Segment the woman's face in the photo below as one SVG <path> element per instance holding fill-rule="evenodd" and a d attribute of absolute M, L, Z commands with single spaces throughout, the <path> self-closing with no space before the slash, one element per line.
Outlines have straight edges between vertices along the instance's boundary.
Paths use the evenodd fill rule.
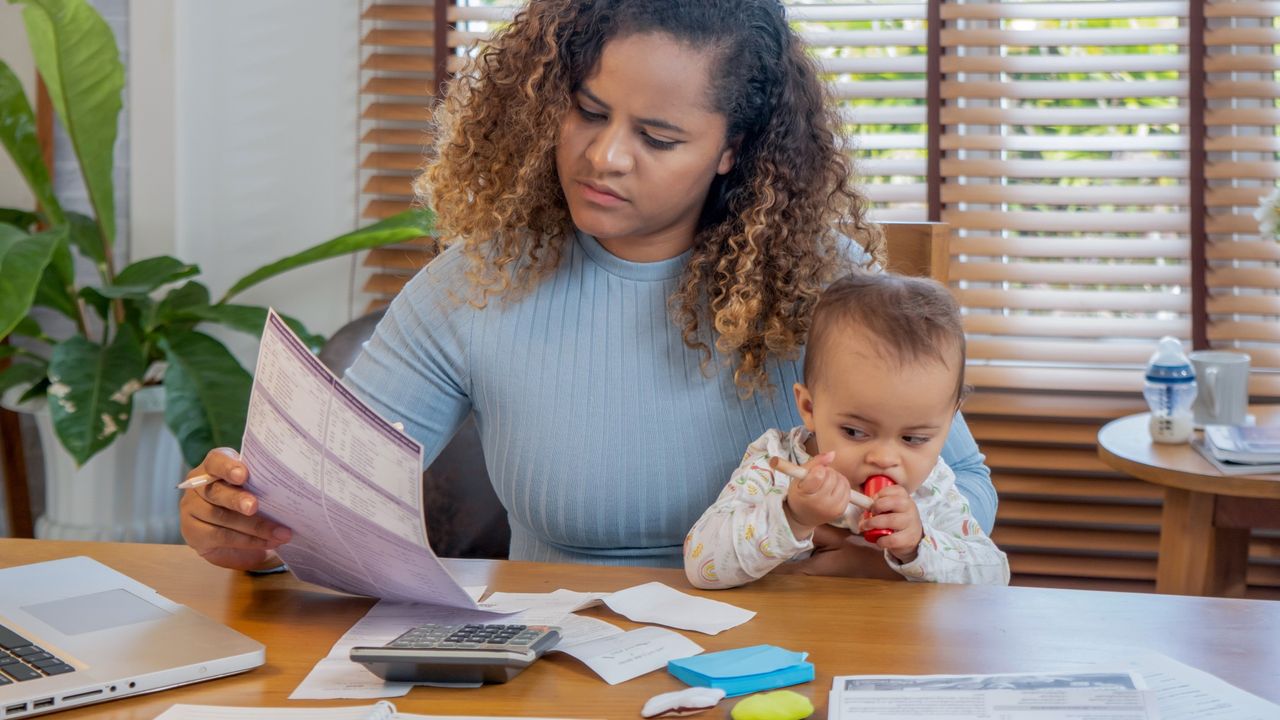
<path fill-rule="evenodd" d="M 726 140 L 726 118 L 710 108 L 711 56 L 663 34 L 642 34 L 613 39 L 605 44 L 597 67 L 575 92 L 574 105 L 561 125 L 556 157 L 558 175 L 575 225 L 601 242 L 611 253 L 628 260 L 644 263 L 673 257 L 690 248 L 699 216 L 714 176 L 730 171 L 735 153 Z"/>

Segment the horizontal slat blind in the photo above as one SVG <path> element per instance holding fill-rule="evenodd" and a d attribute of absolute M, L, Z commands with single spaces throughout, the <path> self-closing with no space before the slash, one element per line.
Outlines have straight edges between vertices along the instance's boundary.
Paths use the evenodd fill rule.
<path fill-rule="evenodd" d="M 1261 199 L 1275 186 L 1280 173 L 1276 119 L 1260 113 L 1275 113 L 1280 92 L 1276 79 L 1276 14 L 1280 12 L 1280 3 L 1212 0 L 1205 5 L 1206 137 L 1206 234 L 1208 338 L 1213 347 L 1249 352 L 1255 372 L 1251 388 L 1256 395 L 1280 396 L 1280 246 L 1274 237 L 1262 237 L 1253 214 Z"/>
<path fill-rule="evenodd" d="M 434 34 L 435 3 L 431 0 L 400 0 L 381 2 L 365 0 L 361 16 L 360 164 L 361 214 L 366 223 L 381 219 L 408 208 L 413 199 L 412 179 L 423 163 L 423 150 L 429 140 L 427 129 L 437 86 Z M 383 306 L 432 255 L 433 244 L 427 238 L 401 246 L 373 251 L 365 256 L 364 265 L 370 269 L 362 290 L 371 297 L 367 310 Z"/>
<path fill-rule="evenodd" d="M 955 227 L 953 279 L 971 334 L 970 358 L 986 388 L 1022 388 L 1029 373 L 1048 382 L 1040 388 L 1063 387 L 1053 382 L 1077 368 L 1082 389 L 1096 372 L 1098 389 L 1139 389 L 1140 375 L 1135 370 L 1149 356 L 1154 335 L 1190 336 L 1189 204 L 1186 122 L 1186 2 L 1103 2 L 1024 2 L 942 3 L 943 220 Z"/>
<path fill-rule="evenodd" d="M 823 3 L 788 3 L 788 14 L 817 57 L 845 121 L 863 188 L 871 203 L 873 220 L 927 221 L 926 201 L 927 125 L 926 86 L 927 54 L 926 19 L 928 6 L 926 0 L 910 0 L 905 2 Z"/>

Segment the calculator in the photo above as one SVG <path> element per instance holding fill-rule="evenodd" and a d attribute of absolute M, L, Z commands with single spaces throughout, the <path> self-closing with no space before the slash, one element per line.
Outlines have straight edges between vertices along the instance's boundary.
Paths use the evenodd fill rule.
<path fill-rule="evenodd" d="M 350 658 L 386 680 L 398 682 L 455 684 L 504 683 L 513 678 L 559 642 L 562 631 L 556 626 L 512 624 L 477 624 L 455 625 L 429 624 L 413 628 L 382 647 L 358 646 L 351 649 Z"/>

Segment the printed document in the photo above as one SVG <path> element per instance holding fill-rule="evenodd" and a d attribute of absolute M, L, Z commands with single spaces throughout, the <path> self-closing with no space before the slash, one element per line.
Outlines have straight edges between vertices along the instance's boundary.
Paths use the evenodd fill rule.
<path fill-rule="evenodd" d="M 260 498 L 260 513 L 293 529 L 293 540 L 277 551 L 299 579 L 341 591 L 385 599 L 471 609 L 478 608 L 438 560 L 428 542 L 424 520 L 422 488 L 422 447 L 364 404 L 319 362 L 273 310 L 263 331 L 241 451 L 242 458 L 251 471 L 247 488 Z"/>
<path fill-rule="evenodd" d="M 618 591 L 603 598 L 604 605 L 635 622 L 659 624 L 713 635 L 746 622 L 754 617 L 757 613 L 723 602 L 687 594 L 655 581 Z"/>
<path fill-rule="evenodd" d="M 646 627 L 604 638 L 576 644 L 566 648 L 556 648 L 581 661 L 612 686 L 665 667 L 668 661 L 688 657 L 702 653 L 703 648 L 680 634 L 659 627 Z"/>
<path fill-rule="evenodd" d="M 1154 695 L 1138 673 L 1120 672 L 1028 673 L 980 675 L 844 676 L 834 678 L 829 700 L 828 720 L 915 720 L 919 718 L 934 720 L 965 720 L 975 718 L 999 718 L 1006 720 L 1158 720 L 1159 716 Z"/>
<path fill-rule="evenodd" d="M 386 701 L 381 701 L 373 705 L 346 707 L 281 708 L 269 707 L 246 707 L 176 704 L 160 715 L 154 720 L 541 720 L 537 718 L 522 718 L 479 716 L 458 716 L 426 715 L 398 712 L 394 705 Z"/>
<path fill-rule="evenodd" d="M 512 615 L 497 615 L 460 609 L 383 601 L 378 603 L 333 645 L 326 657 L 320 660 L 288 699 L 378 698 L 403 696 L 412 688 L 412 684 L 386 681 L 350 659 L 350 649 L 356 646 L 382 646 L 414 627 L 425 624 L 506 623 L 557 625 L 562 629 L 562 639 L 553 650 L 560 650 L 601 638 L 623 634 L 619 628 L 599 619 L 570 614 L 598 594 L 558 590 L 539 598 L 534 594 L 494 594 L 480 606 L 498 605 L 508 610 L 520 605 L 530 608 Z"/>

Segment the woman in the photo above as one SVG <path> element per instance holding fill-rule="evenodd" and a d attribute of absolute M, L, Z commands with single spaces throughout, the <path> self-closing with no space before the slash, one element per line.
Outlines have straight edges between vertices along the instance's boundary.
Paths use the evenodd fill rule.
<path fill-rule="evenodd" d="M 417 187 L 436 212 L 445 250 L 400 293 L 346 379 L 354 390 L 424 444 L 429 463 L 469 411 L 475 412 L 490 476 L 511 520 L 513 559 L 679 566 L 683 535 L 717 494 L 743 448 L 766 427 L 798 425 L 786 391 L 798 378 L 810 310 L 824 285 L 856 263 L 870 263 L 878 248 L 837 136 L 840 124 L 811 62 L 776 0 L 534 0 L 453 83 L 437 117 L 436 151 Z M 268 565 L 289 531 L 255 514 L 256 498 L 240 488 L 248 472 L 229 451 L 214 451 L 197 470 L 224 480 L 187 492 L 181 503 L 183 537 L 212 563 L 244 569 Z M 996 496 L 972 436 L 958 419 L 943 452 L 981 524 L 991 528 Z M 805 572 L 854 574 L 883 566 L 877 553 L 844 547 L 839 537 L 818 539 L 825 549 L 799 568 Z M 844 238 L 863 238 L 866 252 Z"/>

